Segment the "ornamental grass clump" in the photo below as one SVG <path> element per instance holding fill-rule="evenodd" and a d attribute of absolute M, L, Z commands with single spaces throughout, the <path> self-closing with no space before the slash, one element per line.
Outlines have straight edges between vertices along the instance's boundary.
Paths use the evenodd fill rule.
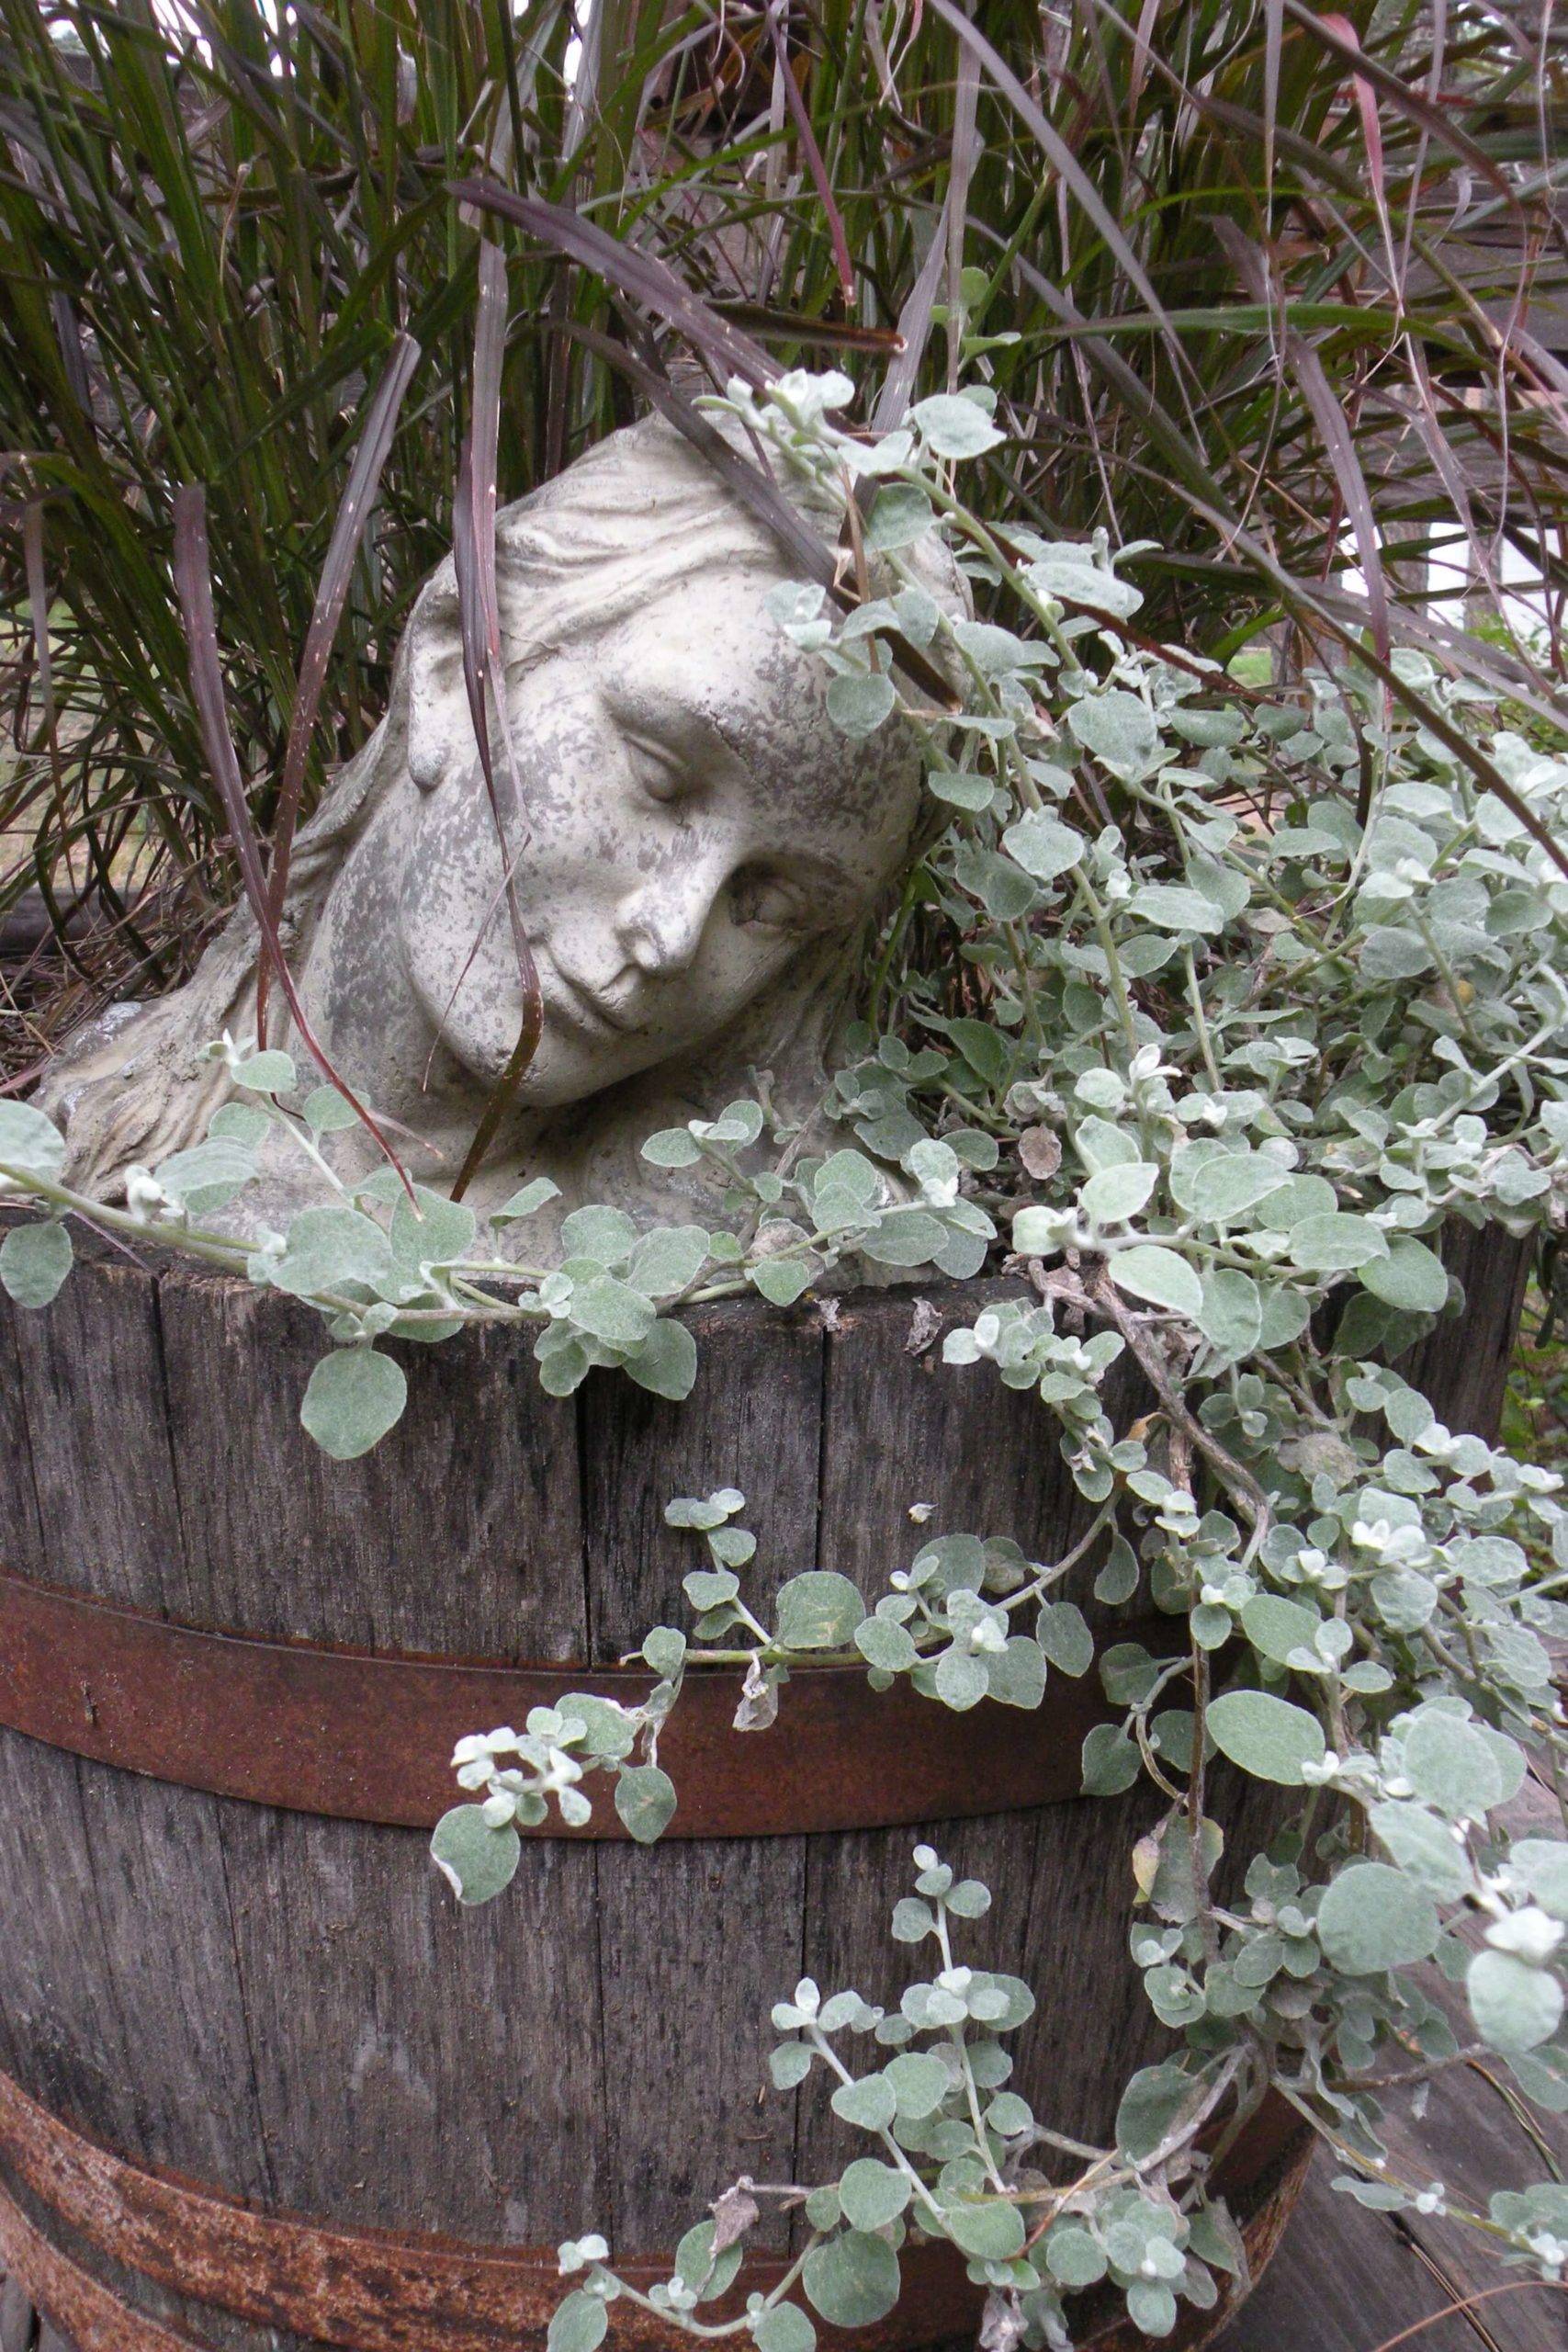
<path fill-rule="evenodd" d="M 205 485 L 220 663 L 241 786 L 259 831 L 285 835 L 380 714 L 409 599 L 453 538 L 459 460 L 479 393 L 469 367 L 484 292 L 477 220 L 504 243 L 510 298 L 493 464 L 514 491 L 541 483 L 618 422 L 663 366 L 652 274 L 662 262 L 708 307 L 696 348 L 722 387 L 725 325 L 758 337 L 787 364 L 841 365 L 890 424 L 917 391 L 948 392 L 965 354 L 996 392 L 1007 457 L 973 469 L 965 495 L 983 518 L 1074 543 L 1103 526 L 1138 561 L 1148 632 L 1222 655 L 1286 621 L 1315 639 L 1360 628 L 1475 669 L 1551 713 L 1558 669 L 1522 643 L 1504 576 L 1523 567 L 1562 595 L 1562 52 L 1506 10 L 1272 0 L 1068 0 L 1063 6 L 850 0 L 671 9 L 660 0 L 383 0 L 287 9 L 269 0 L 5 0 L 0 8 L 0 683 L 15 752 L 0 776 L 0 921 L 22 891 L 39 891 L 69 937 L 72 968 L 113 993 L 177 981 L 238 888 L 231 828 L 188 684 L 174 556 L 176 492 Z M 1502 643 L 1466 642 L 1427 590 L 1427 557 L 1445 548 Z M 570 220 L 520 234 L 462 192 L 477 176 Z M 82 997 L 0 1031 L 9 1069 L 29 1069 Z M 377 451 L 378 490 L 339 525 L 366 447 Z M 632 309 L 611 295 L 592 238 L 621 254 Z"/>
<path fill-rule="evenodd" d="M 1111 1710 L 1082 1752 L 1089 1795 L 1152 1784 L 1156 1819 L 1125 1859 L 1138 1894 L 1129 1957 L 1173 2048 L 1125 2085 L 1105 2147 L 1068 2141 L 1011 2087 L 1008 2040 L 1043 1991 L 985 1967 L 988 1892 L 922 1846 L 891 1928 L 924 1971 L 892 2010 L 805 1977 L 773 2011 L 775 2085 L 816 2084 L 861 2145 L 832 2178 L 728 2189 L 652 2288 L 624 2278 L 599 2236 L 567 2244 L 551 2352 L 592 2352 L 623 2296 L 697 2334 L 748 2336 L 764 2352 L 809 2352 L 815 2324 L 870 2325 L 893 2308 L 910 2236 L 950 2240 L 989 2294 L 988 2343 L 1070 2346 L 1084 2290 L 1109 2284 L 1146 2335 L 1166 2335 L 1245 2258 L 1209 2154 L 1271 2089 L 1329 2141 L 1343 2192 L 1384 2209 L 1433 2210 L 1448 2192 L 1390 2161 L 1382 2121 L 1400 2092 L 1483 2056 L 1529 2112 L 1568 2113 L 1568 1841 L 1507 1827 L 1527 1774 L 1562 1803 L 1568 1738 L 1551 1655 L 1568 1630 L 1568 1521 L 1558 1476 L 1443 1423 L 1401 1366 L 1435 1321 L 1464 1311 L 1444 1253 L 1461 1226 L 1523 1238 L 1560 1218 L 1568 1181 L 1568 881 L 1563 746 L 1417 650 L 1349 642 L 1285 691 L 1243 687 L 1210 657 L 1149 635 L 1129 552 L 999 526 L 966 501 L 965 472 L 1001 443 L 984 380 L 922 399 L 884 434 L 846 431 L 847 379 L 793 373 L 723 399 L 785 474 L 807 474 L 886 570 L 887 594 L 839 604 L 813 579 L 773 594 L 776 626 L 827 666 L 834 722 L 861 741 L 897 719 L 920 731 L 931 805 L 928 843 L 874 950 L 850 1052 L 809 1120 L 785 1130 L 765 1092 L 647 1138 L 655 1165 L 712 1170 L 723 1220 L 648 1230 L 604 1206 L 574 1212 L 554 1267 L 519 1261 L 547 1187 L 527 1186 L 492 1223 L 386 1170 L 345 1185 L 314 1140 L 343 1098 L 247 1040 L 220 1042 L 234 1087 L 207 1141 L 134 1178 L 118 1210 L 62 1182 L 63 1138 L 36 1109 L 0 1103 L 0 1176 L 35 1216 L 6 1231 L 0 1276 L 19 1304 L 43 1306 L 69 1274 L 73 1217 L 186 1250 L 317 1307 L 329 1342 L 301 1403 L 306 1428 L 335 1456 L 362 1453 L 398 1419 L 407 1382 L 384 1337 L 437 1338 L 478 1318 L 525 1327 L 553 1394 L 607 1364 L 679 1397 L 695 1371 L 683 1304 L 748 1291 L 784 1306 L 856 1279 L 1012 1278 L 943 1340 L 943 1355 L 1035 1395 L 1090 1517 L 1062 1558 L 1031 1559 L 1004 1527 L 939 1532 L 868 1594 L 825 1564 L 754 1604 L 741 1493 L 673 1498 L 667 1515 L 694 1543 L 686 1623 L 649 1629 L 639 1655 L 657 1680 L 636 1708 L 585 1695 L 465 1741 L 434 1855 L 465 1902 L 500 1895 L 518 1864 L 520 1826 L 587 1821 L 604 1785 L 633 1838 L 657 1838 L 681 1804 L 658 1744 L 692 1670 L 736 1674 L 738 1725 L 765 1739 L 799 1671 L 831 1661 L 949 1708 L 1048 1705 L 1053 1677 L 1097 1676 Z M 1560 2283 L 1568 2256 L 1568 2195 L 1546 2177 L 1462 2214 L 1522 2276 Z M 274 1128 L 319 1172 L 321 1199 L 259 1244 L 207 1221 L 241 1195 Z M 1221 1761 L 1276 1790 L 1291 1821 L 1261 1854 L 1226 1854 L 1209 1795 Z M 716 2320 L 761 2202 L 803 2214 L 801 2249 L 780 2283 Z M 1142 1600 L 1171 1620 L 1169 1646 L 1096 1643 L 1066 1582 L 1086 1562 L 1101 1601 Z M 935 534 L 964 570 L 982 619 L 942 610 L 920 585 L 915 550 Z M 1105 1378 L 1130 1357 L 1147 1404 L 1119 1427 Z M 946 710 L 909 684 L 908 648 L 959 684 Z M 1434 1961 L 1457 1989 L 1458 2028 L 1428 1988 Z"/>

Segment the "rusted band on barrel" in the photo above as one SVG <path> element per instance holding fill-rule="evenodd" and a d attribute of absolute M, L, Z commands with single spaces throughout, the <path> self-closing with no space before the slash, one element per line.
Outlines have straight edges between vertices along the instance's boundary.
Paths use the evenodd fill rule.
<path fill-rule="evenodd" d="M 436 2237 L 331 2227 L 259 2211 L 211 2190 L 135 2166 L 61 2122 L 0 2074 L 0 2153 L 17 2180 L 94 2250 L 190 2300 L 237 2317 L 355 2352 L 518 2352 L 519 2344 L 542 2343 L 550 2315 L 567 2290 L 553 2250 L 471 2247 Z M 855 2352 L 901 2352 L 972 2330 L 980 2301 L 953 2247 L 935 2244 L 908 2248 L 903 2257 L 907 2289 L 898 2309 L 874 2328 L 854 2333 Z M 83 2283 L 82 2307 L 96 2326 L 100 2304 L 120 2315 L 120 2302 L 45 2242 L 12 2204 L 0 2217 L 0 2247 L 18 2222 L 26 2237 L 10 2267 L 77 2341 L 77 2352 L 186 2352 L 186 2342 L 145 2321 L 93 2335 L 75 2327 L 57 2303 L 62 2263 Z M 626 2301 L 613 2306 L 612 2345 L 630 2352 L 676 2352 L 691 2339 Z M 776 2285 L 786 2263 L 762 2256 L 748 2261 L 716 2312 L 743 2308 L 745 2294 Z M 671 2275 L 669 2256 L 619 2261 L 620 2273 L 643 2289 Z M 828 2342 L 848 2341 L 828 2328 Z"/>
<path fill-rule="evenodd" d="M 441 2238 L 332 2227 L 259 2211 L 212 2190 L 134 2165 L 63 2123 L 0 2074 L 0 2155 L 18 2184 L 96 2252 L 199 2304 L 353 2352 L 508 2352 L 539 2341 L 564 2289 L 553 2255 L 538 2249 L 476 2248 Z M 85 2352 L 190 2352 L 190 2341 L 133 2313 L 47 2240 L 0 2190 L 0 2256 Z M 928 2243 L 902 2250 L 903 2293 L 897 2310 L 876 2327 L 854 2332 L 855 2352 L 899 2352 L 943 2342 L 974 2328 L 980 2301 L 953 2247 Z M 1238 2135 L 1219 2170 L 1219 2187 L 1235 2199 L 1272 2179 L 1291 2198 L 1301 2173 L 1293 2158 L 1304 2130 L 1282 2100 L 1270 2100 Z M 664 2352 L 687 2340 L 628 2302 L 612 2306 L 612 2352 Z M 784 2266 L 778 2258 L 753 2257 L 716 2312 L 741 2308 L 746 2293 L 775 2284 Z M 671 2274 L 669 2257 L 618 2262 L 622 2274 L 643 2288 Z M 1123 2339 L 1114 2326 L 1104 2335 L 1106 2352 Z M 849 2341 L 826 2328 L 827 2342 Z"/>
<path fill-rule="evenodd" d="M 188 2337 L 175 2335 L 148 2317 L 124 2305 L 31 2226 L 12 2199 L 0 2188 L 0 2269 L 17 2281 L 58 2330 L 69 2335 L 74 2352 L 200 2352 Z"/>
<path fill-rule="evenodd" d="M 375 1654 L 195 1629 L 0 1572 L 0 1724 L 102 1764 L 211 1793 L 343 1819 L 429 1828 L 457 1796 L 448 1762 L 455 1741 L 587 1690 L 636 1704 L 653 1685 L 647 1671 L 558 1664 L 513 1666 Z M 679 1792 L 669 1838 L 696 1839 L 863 1829 L 976 1815 L 1058 1802 L 1079 1793 L 1082 1738 L 1107 1713 L 1095 1679 L 1055 1680 L 1047 1705 L 1026 1712 L 986 1702 L 961 1716 L 900 1685 L 878 1694 L 857 1668 L 826 1667 L 797 1671 L 766 1736 L 733 1730 L 740 1678 L 731 1671 L 693 1669 L 660 1743 L 660 1759 Z M 606 1792 L 583 1828 L 570 1830 L 554 1812 L 536 1836 L 622 1838 L 626 1834 Z M 1169 1620 L 1127 1630 L 1169 1645 Z"/>

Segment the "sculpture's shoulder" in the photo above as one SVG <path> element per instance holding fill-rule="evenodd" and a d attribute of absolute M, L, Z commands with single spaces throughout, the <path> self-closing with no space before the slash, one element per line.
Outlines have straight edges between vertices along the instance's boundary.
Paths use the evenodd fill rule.
<path fill-rule="evenodd" d="M 231 1091 L 227 1069 L 204 1050 L 214 1039 L 254 1026 L 254 949 L 241 933 L 251 930 L 247 917 L 230 922 L 208 946 L 189 981 L 162 998 L 118 1001 L 100 1011 L 67 1038 L 49 1067 L 35 1100 L 66 1136 L 66 1182 L 98 1197 L 116 1198 L 123 1192 L 125 1171 L 133 1162 L 150 1166 L 204 1136 L 211 1115 Z"/>

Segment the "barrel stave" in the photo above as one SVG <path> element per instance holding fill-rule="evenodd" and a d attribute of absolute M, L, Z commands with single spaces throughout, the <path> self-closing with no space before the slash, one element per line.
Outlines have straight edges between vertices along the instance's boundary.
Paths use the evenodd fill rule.
<path fill-rule="evenodd" d="M 460 1912 L 428 1861 L 423 1835 L 249 1805 L 119 1773 L 0 1730 L 10 1835 L 0 1845 L 0 2064 L 29 2092 L 133 2161 L 186 2175 L 268 2210 L 502 2245 L 539 2245 L 607 2223 L 619 2254 L 666 2246 L 730 2177 L 818 2177 L 852 2145 L 820 2092 L 764 2093 L 771 2006 L 803 1971 L 890 2004 L 929 1956 L 889 1946 L 886 1925 L 921 1837 L 997 1894 L 974 1956 L 1030 1979 L 1043 2005 L 1017 2042 L 1018 2081 L 1044 2120 L 1077 2135 L 1103 2136 L 1118 2083 L 1166 2046 L 1128 1960 L 1130 1840 L 1151 1812 L 1148 1792 L 913 1828 L 636 1847 L 528 1840 L 510 1895 L 480 1912 Z M 749 1595 L 815 1565 L 841 1570 L 874 1597 L 930 1532 L 1011 1533 L 1039 1558 L 1058 1557 L 1088 1519 L 1038 1400 L 940 1361 L 940 1333 L 1016 1281 L 938 1297 L 936 1341 L 906 1292 L 781 1312 L 747 1300 L 697 1308 L 698 1387 L 679 1408 L 598 1374 L 570 1401 L 544 1397 L 519 1334 L 471 1330 L 441 1349 L 400 1348 L 413 1390 L 408 1419 L 364 1462 L 334 1465 L 300 1437 L 297 1411 L 321 1329 L 297 1304 L 181 1264 L 137 1263 L 94 1248 L 48 1314 L 0 1307 L 0 1559 L 17 1571 L 194 1625 L 381 1649 L 492 1657 L 615 1659 L 657 1622 L 687 1623 L 680 1581 L 705 1551 L 662 1521 L 670 1496 L 738 1486 L 760 1545 Z M 1439 1329 L 1413 1364 L 1454 1427 L 1493 1417 L 1526 1253 L 1492 1237 L 1459 1238 L 1473 1310 Z M 218 2352 L 308 2352 L 304 2340 L 191 2306 L 75 2244 L 69 2249 L 136 2307 Z M 1278 1797 L 1251 1784 L 1224 1793 L 1233 1860 L 1267 1840 Z M 1091 1599 L 1092 1560 L 1071 1587 L 1103 1634 L 1119 1617 Z M 1137 1408 L 1135 1382 L 1119 1368 L 1110 1401 L 1120 1422 Z"/>

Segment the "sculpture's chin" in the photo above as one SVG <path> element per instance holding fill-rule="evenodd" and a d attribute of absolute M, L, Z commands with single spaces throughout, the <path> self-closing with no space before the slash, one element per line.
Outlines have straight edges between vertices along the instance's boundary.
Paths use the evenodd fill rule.
<path fill-rule="evenodd" d="M 536 1049 L 513 1097 L 519 1108 L 542 1112 L 561 1109 L 589 1099 L 651 1068 L 667 1057 L 668 1041 L 634 1034 L 611 1041 L 584 1038 L 558 1018 L 547 1003 L 544 1024 Z M 488 1091 L 499 1082 L 511 1060 L 519 1034 L 510 1016 L 506 1022 L 465 1023 L 450 1019 L 443 1027 L 443 1040 L 457 1063 Z"/>

